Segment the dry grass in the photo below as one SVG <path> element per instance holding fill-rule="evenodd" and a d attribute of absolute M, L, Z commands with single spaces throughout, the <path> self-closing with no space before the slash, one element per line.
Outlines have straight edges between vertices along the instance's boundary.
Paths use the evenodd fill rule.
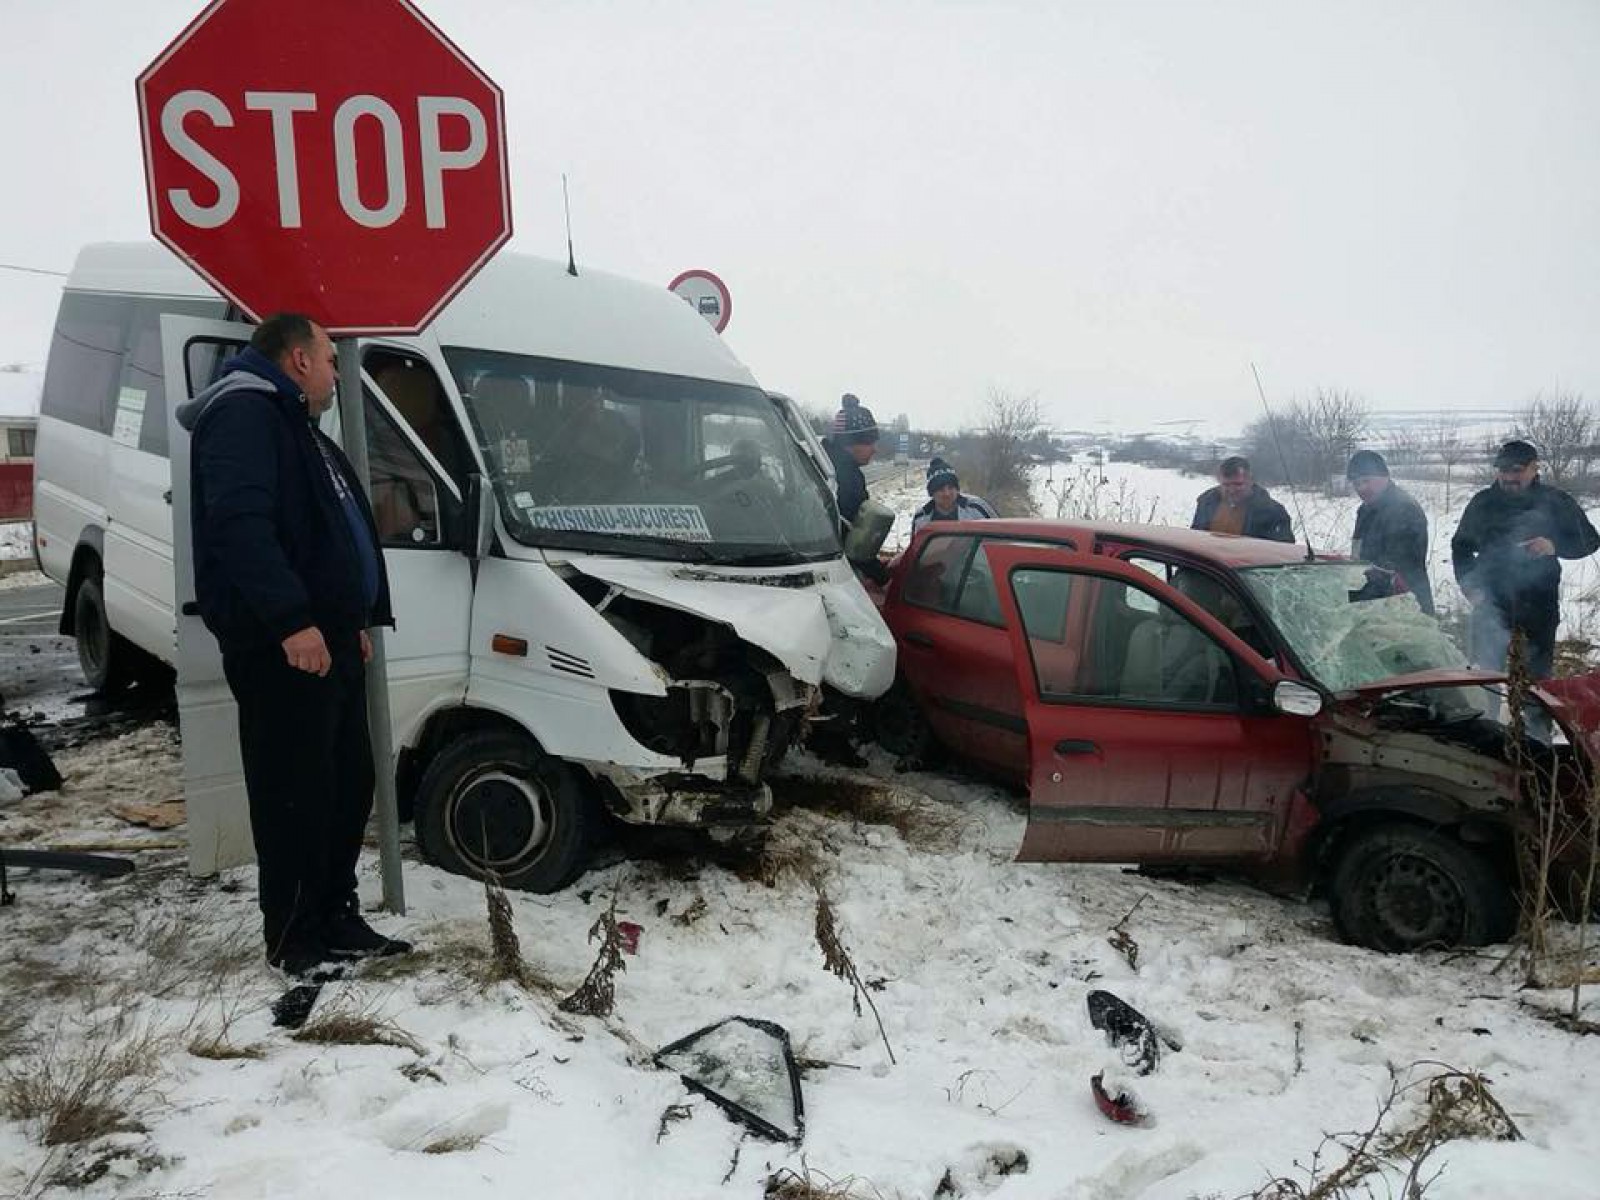
<path fill-rule="evenodd" d="M 132 1026 L 119 1016 L 92 1024 L 80 1036 L 61 1023 L 38 1050 L 0 1065 L 0 1113 L 29 1125 L 40 1145 L 55 1146 L 86 1142 L 111 1133 L 144 1130 L 140 1115 L 150 1101 L 149 1089 L 170 1039 L 150 1028 Z"/>
<path fill-rule="evenodd" d="M 948 851 L 958 846 L 969 825 L 967 817 L 914 791 L 844 778 L 780 777 L 770 780 L 776 804 L 852 820 L 861 824 L 894 828 L 908 846 L 924 851 Z"/>
<path fill-rule="evenodd" d="M 589 932 L 589 940 L 601 942 L 596 959 L 582 985 L 557 1005 L 562 1012 L 600 1017 L 607 1017 L 613 1012 L 615 1001 L 614 976 L 627 968 L 623 956 L 623 939 L 616 920 L 618 891 L 614 890 L 609 906 L 596 920 Z"/>
<path fill-rule="evenodd" d="M 479 1133 L 467 1133 L 463 1132 L 443 1136 L 420 1147 L 420 1152 L 424 1154 L 439 1155 L 470 1151 L 475 1149 L 484 1142 L 486 1135 Z"/>
<path fill-rule="evenodd" d="M 797 1172 L 788 1168 L 780 1169 L 766 1179 L 763 1194 L 763 1200 L 890 1200 L 875 1185 L 854 1175 L 836 1179 L 813 1169 L 802 1160 L 801 1170 Z"/>
<path fill-rule="evenodd" d="M 376 1010 L 371 1004 L 345 997 L 341 997 L 314 1016 L 299 1030 L 292 1035 L 292 1040 L 310 1044 L 388 1046 L 409 1050 L 420 1057 L 425 1055 L 425 1049 L 413 1036 Z"/>
<path fill-rule="evenodd" d="M 233 1042 L 223 1033 L 211 1033 L 194 1037 L 187 1046 L 188 1053 L 195 1057 L 217 1061 L 248 1060 L 260 1060 L 265 1058 L 265 1050 L 260 1044 L 254 1043 L 239 1045 Z"/>

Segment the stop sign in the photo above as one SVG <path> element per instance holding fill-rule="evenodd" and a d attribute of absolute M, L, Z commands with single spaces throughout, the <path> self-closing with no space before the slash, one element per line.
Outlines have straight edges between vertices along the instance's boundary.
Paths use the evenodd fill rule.
<path fill-rule="evenodd" d="M 511 223 L 501 91 L 407 0 L 214 0 L 137 79 L 149 205 L 154 234 L 256 319 L 276 311 L 301 311 L 337 335 L 419 331 L 511 235 Z"/>

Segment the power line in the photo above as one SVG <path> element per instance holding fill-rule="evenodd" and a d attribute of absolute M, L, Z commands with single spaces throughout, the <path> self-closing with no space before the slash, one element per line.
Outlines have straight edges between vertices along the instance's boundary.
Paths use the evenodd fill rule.
<path fill-rule="evenodd" d="M 0 269 L 23 273 L 64 278 L 69 274 L 64 272 L 0 262 Z"/>

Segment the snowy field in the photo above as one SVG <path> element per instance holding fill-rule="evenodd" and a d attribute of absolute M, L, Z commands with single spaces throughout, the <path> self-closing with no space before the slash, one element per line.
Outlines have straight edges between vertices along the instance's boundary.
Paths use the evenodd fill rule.
<path fill-rule="evenodd" d="M 0 523 L 0 560 L 25 559 L 31 558 L 33 554 L 33 527 L 31 521 L 8 521 Z"/>
<path fill-rule="evenodd" d="M 133 877 L 97 883 L 66 875 L 14 873 L 18 904 L 0 911 L 0 1196 L 439 1197 L 763 1197 L 769 1178 L 809 1179 L 818 1197 L 1030 1200 L 1207 1200 L 1251 1195 L 1279 1175 L 1302 1184 L 1326 1134 L 1369 1129 L 1392 1088 L 1451 1068 L 1482 1073 L 1523 1140 L 1454 1139 L 1423 1167 L 1430 1200 L 1596 1200 L 1593 1129 L 1600 1114 L 1600 1043 L 1535 1020 L 1527 1005 L 1564 1006 L 1570 994 L 1528 992 L 1504 951 L 1388 957 L 1334 943 L 1325 909 L 1227 882 L 1176 883 L 1100 866 L 1014 864 L 1026 817 L 1022 798 L 966 777 L 905 771 L 877 752 L 864 771 L 836 771 L 801 753 L 791 758 L 765 865 L 610 855 L 561 895 L 509 897 L 531 984 L 485 983 L 490 950 L 483 888 L 407 858 L 408 916 L 373 920 L 419 941 L 421 952 L 327 987 L 312 1021 L 346 1041 L 302 1042 L 271 1026 L 268 1007 L 286 985 L 260 958 L 252 873 L 194 882 L 182 872 L 181 830 L 141 830 L 108 815 L 108 805 L 177 794 L 177 752 L 170 733 L 155 727 L 61 755 L 67 790 L 0 808 L 0 843 L 126 849 L 140 865 Z M 731 1014 L 774 1021 L 788 1030 L 804 1071 L 805 1136 L 799 1146 L 757 1140 L 649 1059 L 654 1049 Z M 1093 988 L 1109 989 L 1159 1023 L 1181 1047 L 1139 1078 L 1089 1023 L 1084 1001 Z M 614 902 L 616 918 L 642 927 L 605 1019 L 558 1011 L 596 959 L 588 931 Z M 1105 473 L 1124 510 L 1185 522 L 1204 480 L 1113 464 Z M 85 1080 L 113 1131 L 76 1143 L 44 1144 L 47 1084 Z M 819 881 L 871 1007 L 823 965 L 813 879 Z M 1131 1086 L 1150 1118 L 1143 1126 L 1113 1125 L 1094 1107 L 1089 1080 L 1100 1071 Z M 1321 498 L 1305 512 L 1316 539 L 1346 547 L 1354 502 Z M 1401 1166 L 1328 1196 L 1402 1196 Z M 1423 1089 L 1411 1087 L 1386 1117 L 1386 1131 L 1417 1128 Z M 916 474 L 873 487 L 907 512 L 925 496 Z M 1118 923 L 1137 946 L 1136 966 L 1107 939 Z M 377 902 L 377 857 L 369 853 L 362 893 Z M 347 1044 L 363 1028 L 400 1045 Z M 1448 529 L 1435 520 L 1436 559 L 1448 558 Z M 1344 1157 L 1324 1146 L 1324 1175 Z"/>

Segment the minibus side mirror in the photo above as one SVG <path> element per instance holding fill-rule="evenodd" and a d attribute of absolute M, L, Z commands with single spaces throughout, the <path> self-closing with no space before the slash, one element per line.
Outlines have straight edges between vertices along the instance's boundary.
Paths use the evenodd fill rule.
<path fill-rule="evenodd" d="M 487 557 L 493 544 L 495 532 L 494 516 L 495 510 L 493 491 L 485 477 L 477 472 L 468 476 L 466 495 L 466 513 L 472 535 L 471 546 L 471 556 L 476 561 Z"/>

